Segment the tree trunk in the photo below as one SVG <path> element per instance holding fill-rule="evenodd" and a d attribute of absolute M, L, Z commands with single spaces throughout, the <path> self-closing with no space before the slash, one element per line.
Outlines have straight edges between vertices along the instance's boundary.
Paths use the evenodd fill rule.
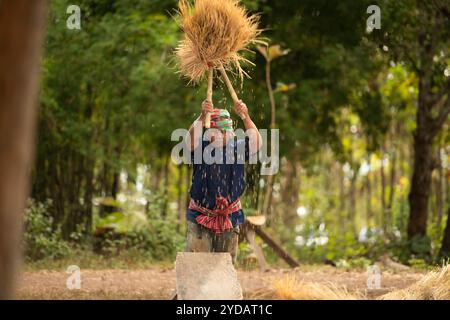
<path fill-rule="evenodd" d="M 439 146 L 437 153 L 437 165 L 438 175 L 435 182 L 435 186 L 437 214 L 437 219 L 436 224 L 439 231 L 441 225 L 444 212 L 445 195 L 444 190 L 444 169 L 442 165 L 441 156 L 441 146 Z"/>
<path fill-rule="evenodd" d="M 386 235 L 388 227 L 387 228 L 386 206 L 386 183 L 385 168 L 384 161 L 385 149 L 383 146 L 382 152 L 381 165 L 380 170 L 381 192 L 380 196 L 381 210 L 381 225 L 384 235 Z"/>
<path fill-rule="evenodd" d="M 343 168 L 341 164 L 338 164 L 339 185 L 339 202 L 340 202 L 339 206 L 341 213 L 345 211 L 346 205 L 346 200 L 345 202 L 346 197 L 345 182 L 345 174 L 343 170 Z"/>
<path fill-rule="evenodd" d="M 113 176 L 111 190 L 111 195 L 113 199 L 117 199 L 117 196 L 120 190 L 119 191 L 120 178 L 120 174 L 118 171 L 114 171 Z"/>
<path fill-rule="evenodd" d="M 387 205 L 386 210 L 386 223 L 387 221 L 386 229 L 389 237 L 393 231 L 393 206 L 395 194 L 395 187 L 397 176 L 397 152 L 394 141 L 392 143 L 392 153 L 390 169 L 390 178 L 389 193 Z M 396 136 L 394 132 L 393 140 Z"/>
<path fill-rule="evenodd" d="M 266 183 L 267 183 L 265 197 L 264 196 L 263 209 L 263 215 L 265 215 L 267 216 L 271 214 L 271 208 L 273 193 L 274 176 L 272 175 L 268 175 Z"/>
<path fill-rule="evenodd" d="M 87 164 L 85 181 L 84 200 L 85 211 L 84 212 L 86 217 L 85 224 L 85 232 L 88 236 L 92 233 L 93 225 L 93 209 L 92 200 L 94 192 L 94 185 L 93 181 L 94 173 L 94 160 L 86 159 Z"/>
<path fill-rule="evenodd" d="M 297 210 L 300 191 L 300 177 L 301 167 L 294 162 L 295 161 L 286 161 L 286 165 L 283 169 L 283 175 L 285 178 L 282 188 L 281 199 L 282 204 L 281 207 L 284 211 L 282 216 L 283 222 L 287 225 L 292 225 L 297 217 Z"/>
<path fill-rule="evenodd" d="M 369 154 L 367 162 L 369 166 L 369 172 L 367 173 L 366 180 L 366 220 L 367 228 L 370 228 L 373 214 L 372 207 L 372 192 L 371 179 L 370 181 L 372 167 L 371 166 L 371 158 Z"/>
<path fill-rule="evenodd" d="M 276 103 L 275 99 L 272 85 L 271 80 L 271 62 L 269 58 L 266 62 L 266 84 L 268 91 L 271 107 L 271 129 L 275 129 L 276 125 Z M 271 211 L 273 192 L 274 176 L 270 174 L 267 178 L 267 184 L 266 193 L 264 198 L 263 209 L 263 215 L 267 215 L 271 214 Z"/>
<path fill-rule="evenodd" d="M 426 236 L 428 212 L 428 202 L 430 193 L 431 181 L 433 166 L 433 159 L 432 144 L 435 136 L 431 134 L 432 130 L 432 123 L 430 123 L 430 108 L 428 105 L 429 98 L 425 88 L 430 87 L 427 83 L 426 79 L 420 79 L 419 84 L 419 105 L 417 113 L 417 127 L 414 133 L 414 159 L 413 172 L 409 196 L 410 210 L 410 215 L 408 223 L 408 238 L 411 239 L 417 236 Z"/>
<path fill-rule="evenodd" d="M 169 198 L 169 179 L 170 159 L 170 155 L 166 155 L 165 157 L 164 168 L 164 175 L 163 196 L 163 205 L 161 214 L 163 217 L 167 217 L 167 214 Z"/>
<path fill-rule="evenodd" d="M 353 175 L 350 181 L 349 196 L 349 208 L 347 220 L 348 224 L 351 227 L 346 229 L 348 230 L 352 230 L 352 231 L 357 233 L 355 220 L 356 220 L 357 213 L 356 210 L 357 210 L 356 205 L 356 191 L 357 193 L 356 186 L 357 178 L 358 176 L 359 166 L 352 168 L 353 172 Z"/>
<path fill-rule="evenodd" d="M 186 177 L 186 185 L 187 189 L 185 201 L 185 210 L 189 205 L 190 199 L 190 191 L 192 178 L 193 172 L 193 168 L 192 166 L 188 166 L 187 168 Z"/>
<path fill-rule="evenodd" d="M 346 230 L 346 194 L 345 177 L 345 173 L 343 169 L 342 163 L 338 163 L 339 188 L 339 209 L 338 216 L 339 226 L 342 233 Z"/>
<path fill-rule="evenodd" d="M 391 161 L 390 182 L 389 194 L 387 206 L 388 213 L 388 217 L 390 224 L 392 221 L 392 211 L 395 194 L 395 187 L 397 176 L 397 153 L 395 149 L 393 149 L 393 155 Z"/>
<path fill-rule="evenodd" d="M 450 258 L 450 207 L 449 207 L 447 216 L 447 220 L 446 227 L 444 232 L 444 236 L 442 242 L 442 244 L 440 252 L 440 256 Z"/>
<path fill-rule="evenodd" d="M 35 102 L 38 86 L 41 46 L 45 21 L 46 2 L 42 0 L 2 0 L 0 4 L 0 104 L 0 143 L 2 150 L 0 157 L 0 299 L 11 298 L 13 290 L 15 275 L 19 259 L 22 219 L 25 203 L 28 193 L 30 167 L 32 163 L 36 112 Z"/>
<path fill-rule="evenodd" d="M 184 168 L 185 166 L 178 166 L 178 176 L 177 193 L 178 191 L 177 198 L 177 204 L 178 210 L 179 222 L 177 226 L 177 230 L 180 230 L 180 226 L 181 226 L 185 219 L 185 213 L 186 209 L 184 207 L 183 195 L 185 194 L 184 189 L 183 181 L 184 177 L 184 172 L 185 172 Z M 187 167 L 186 166 L 186 171 L 187 171 Z"/>
<path fill-rule="evenodd" d="M 414 142 L 415 159 L 410 194 L 409 192 L 410 212 L 410 216 L 408 226 L 408 236 L 410 239 L 416 236 L 425 236 L 426 234 L 428 213 L 428 204 L 430 189 L 432 172 L 431 165 L 432 158 L 431 151 L 431 143 L 423 140 L 419 137 L 415 137 Z"/>

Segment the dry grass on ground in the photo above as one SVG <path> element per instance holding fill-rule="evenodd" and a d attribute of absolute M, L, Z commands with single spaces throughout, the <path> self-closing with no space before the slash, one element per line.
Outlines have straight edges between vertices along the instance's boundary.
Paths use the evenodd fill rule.
<path fill-rule="evenodd" d="M 357 300 L 375 298 L 381 300 L 450 300 L 450 266 L 448 265 L 439 269 L 420 276 L 418 280 L 411 283 L 408 287 L 402 289 L 399 281 L 395 286 L 392 276 L 383 275 L 382 279 L 386 286 L 386 281 L 391 284 L 391 288 L 377 291 L 369 290 L 361 290 L 357 288 L 350 290 L 348 286 L 343 283 L 338 285 L 335 281 L 324 282 L 306 281 L 295 274 L 288 274 L 282 277 L 276 279 L 267 287 L 253 294 L 253 298 L 260 299 L 302 300 Z M 404 281 L 408 273 L 401 272 Z"/>
<path fill-rule="evenodd" d="M 263 272 L 255 270 L 238 270 L 238 276 L 246 299 L 358 299 L 365 298 L 374 299 L 392 291 L 404 289 L 420 280 L 424 276 L 424 272 L 410 270 L 406 272 L 396 272 L 388 270 L 382 270 L 381 290 L 367 290 L 367 275 L 365 270 L 354 270 L 348 271 L 327 266 L 303 266 L 295 269 L 274 269 L 268 272 Z M 66 286 L 67 274 L 63 268 L 58 271 L 41 270 L 37 271 L 27 271 L 22 274 L 17 293 L 17 299 L 168 299 L 174 291 L 176 281 L 174 269 L 170 268 L 155 267 L 151 268 L 126 270 L 111 269 L 99 270 L 81 270 L 81 290 L 68 290 Z"/>
<path fill-rule="evenodd" d="M 430 272 L 422 278 L 416 283 L 404 289 L 391 292 L 380 297 L 380 299 L 389 300 L 450 300 L 450 264 L 438 270 Z"/>

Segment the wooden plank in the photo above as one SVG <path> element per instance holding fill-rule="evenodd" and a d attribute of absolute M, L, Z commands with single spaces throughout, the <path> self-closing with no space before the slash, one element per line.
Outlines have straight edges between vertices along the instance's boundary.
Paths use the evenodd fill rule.
<path fill-rule="evenodd" d="M 294 267 L 298 267 L 299 263 L 291 256 L 274 240 L 265 232 L 259 227 L 254 226 L 253 229 L 254 229 L 256 234 L 261 237 L 261 239 L 275 251 L 281 258 L 287 262 L 289 266 Z"/>
<path fill-rule="evenodd" d="M 252 249 L 256 256 L 259 265 L 261 270 L 264 271 L 268 270 L 269 268 L 265 259 L 262 249 L 256 242 L 255 235 L 255 231 L 250 227 L 246 229 L 246 238 L 252 248 Z"/>

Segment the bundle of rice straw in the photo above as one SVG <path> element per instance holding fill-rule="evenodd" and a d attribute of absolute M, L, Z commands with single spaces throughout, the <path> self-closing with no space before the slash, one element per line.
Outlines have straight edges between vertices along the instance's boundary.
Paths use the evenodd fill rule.
<path fill-rule="evenodd" d="M 197 0 L 193 3 L 188 0 L 179 0 L 180 25 L 185 34 L 184 38 L 176 49 L 181 74 L 188 78 L 190 83 L 197 83 L 201 81 L 208 70 L 209 72 L 207 100 L 212 101 L 212 90 L 213 68 L 218 68 L 221 72 L 234 101 L 237 102 L 238 98 L 224 70 L 236 70 L 241 80 L 247 75 L 241 66 L 242 62 L 252 63 L 240 55 L 240 51 L 244 50 L 249 44 L 258 42 L 257 38 L 261 31 L 258 28 L 259 17 L 255 15 L 249 15 L 244 7 L 240 7 L 240 0 Z"/>
<path fill-rule="evenodd" d="M 338 286 L 331 283 L 326 283 L 306 282 L 301 280 L 294 275 L 287 275 L 281 278 L 275 279 L 269 287 L 264 287 L 251 294 L 250 299 L 269 299 L 292 300 L 364 300 L 368 299 L 367 295 L 358 292 L 350 293 L 345 286 Z M 396 290 L 385 294 L 376 298 L 378 300 L 450 300 L 450 265 L 448 264 L 443 266 L 440 270 L 431 271 L 424 275 L 420 280 L 404 289 Z"/>
<path fill-rule="evenodd" d="M 450 300 L 450 265 L 445 265 L 439 270 L 430 272 L 416 283 L 404 289 L 391 292 L 379 297 L 380 300 Z"/>
<path fill-rule="evenodd" d="M 296 275 L 288 275 L 274 280 L 269 287 L 264 288 L 252 294 L 250 299 L 265 299 L 288 300 L 355 300 L 364 299 L 364 297 L 357 294 L 350 293 L 345 286 L 338 286 L 331 283 L 324 283 L 308 282 L 300 280 Z"/>

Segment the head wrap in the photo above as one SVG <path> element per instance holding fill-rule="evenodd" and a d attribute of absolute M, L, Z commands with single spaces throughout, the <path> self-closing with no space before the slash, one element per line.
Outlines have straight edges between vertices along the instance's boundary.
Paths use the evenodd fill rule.
<path fill-rule="evenodd" d="M 211 128 L 216 128 L 220 130 L 229 131 L 233 131 L 233 122 L 230 115 L 229 111 L 225 109 L 214 109 L 211 115 Z"/>

